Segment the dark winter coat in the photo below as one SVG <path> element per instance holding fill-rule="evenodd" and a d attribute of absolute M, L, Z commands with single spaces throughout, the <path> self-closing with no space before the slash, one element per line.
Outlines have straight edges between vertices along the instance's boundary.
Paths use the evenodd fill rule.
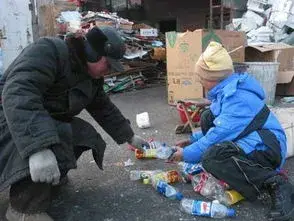
<path fill-rule="evenodd" d="M 60 169 L 70 169 L 76 166 L 76 160 L 72 152 L 73 137 L 67 136 L 72 128 L 65 125 L 70 125 L 74 116 L 78 114 L 85 108 L 107 133 L 119 144 L 125 143 L 133 136 L 133 132 L 127 120 L 110 100 L 103 90 L 103 79 L 97 80 L 92 79 L 87 73 L 76 73 L 71 66 L 69 55 L 69 50 L 66 44 L 63 40 L 56 38 L 41 38 L 23 50 L 6 71 L 1 80 L 0 90 L 2 94 L 0 108 L 0 190 L 29 175 L 28 164 L 28 160 L 30 155 L 43 149 L 52 147 L 57 157 Z M 58 123 L 62 123 L 64 129 L 61 134 L 58 130 Z M 104 147 L 101 145 L 102 150 L 97 150 L 103 152 L 98 160 L 102 162 Z"/>

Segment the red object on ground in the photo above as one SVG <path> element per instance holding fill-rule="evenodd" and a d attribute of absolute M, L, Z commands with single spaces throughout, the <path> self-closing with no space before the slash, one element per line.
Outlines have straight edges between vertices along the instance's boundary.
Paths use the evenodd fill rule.
<path fill-rule="evenodd" d="M 183 122 L 181 123 L 186 123 L 188 121 L 183 108 L 182 104 L 178 104 L 177 107 L 178 112 L 181 120 Z M 201 115 L 197 114 L 193 117 L 192 121 L 195 122 L 199 122 L 200 120 L 200 116 Z M 190 107 L 190 106 L 194 104 L 190 103 L 185 103 L 186 108 Z M 193 111 L 188 111 L 188 114 L 191 116 L 193 113 Z"/>

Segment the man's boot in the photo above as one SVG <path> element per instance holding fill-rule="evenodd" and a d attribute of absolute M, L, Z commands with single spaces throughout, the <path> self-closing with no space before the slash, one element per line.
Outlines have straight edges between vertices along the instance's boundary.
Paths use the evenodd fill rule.
<path fill-rule="evenodd" d="M 278 175 L 269 179 L 265 182 L 265 186 L 268 190 L 270 194 L 272 202 L 272 205 L 271 210 L 268 215 L 268 219 L 272 221 L 286 221 L 294 217 L 294 186 L 284 177 L 280 175 Z"/>
<path fill-rule="evenodd" d="M 10 203 L 6 213 L 6 219 L 9 221 L 54 221 L 47 213 L 43 213 L 27 214 L 19 212 L 12 208 Z"/>
<path fill-rule="evenodd" d="M 46 212 L 50 206 L 51 202 L 52 191 L 52 187 L 50 184 L 42 183 L 33 183 L 29 176 L 25 179 L 17 182 L 11 185 L 10 190 L 10 204 L 8 208 L 6 213 L 6 217 L 8 221 L 54 221 Z"/>

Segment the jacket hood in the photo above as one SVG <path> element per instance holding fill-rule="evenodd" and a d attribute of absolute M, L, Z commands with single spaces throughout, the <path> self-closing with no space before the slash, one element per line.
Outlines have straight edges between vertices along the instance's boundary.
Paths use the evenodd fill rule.
<path fill-rule="evenodd" d="M 224 94 L 228 97 L 232 95 L 236 92 L 237 88 L 239 89 L 248 91 L 257 95 L 261 100 L 265 100 L 265 94 L 263 89 L 259 82 L 251 75 L 247 73 L 245 73 L 239 74 L 235 73 L 230 76 L 222 81 L 208 92 L 208 99 L 213 100 L 221 90 L 222 90 Z"/>

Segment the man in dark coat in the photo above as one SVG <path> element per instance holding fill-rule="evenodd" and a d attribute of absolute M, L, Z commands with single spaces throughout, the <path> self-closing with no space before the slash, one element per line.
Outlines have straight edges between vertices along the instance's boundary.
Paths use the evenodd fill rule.
<path fill-rule="evenodd" d="M 0 83 L 0 89 L 2 93 L 0 109 L 0 191 L 10 186 L 10 203 L 5 217 L 10 221 L 53 221 L 46 212 L 50 204 L 50 198 L 52 186 L 60 183 L 60 179 L 65 178 L 68 171 L 76 167 L 76 161 L 85 150 L 92 150 L 94 159 L 101 170 L 106 144 L 94 128 L 87 122 L 75 116 L 85 108 L 102 128 L 119 144 L 128 143 L 138 148 L 148 144 L 141 138 L 135 135 L 128 121 L 103 91 L 103 76 L 109 72 L 111 68 L 119 72 L 123 66 L 116 60 L 121 59 L 125 51 L 124 43 L 113 28 L 99 28 L 94 28 L 87 33 L 85 37 L 70 36 L 63 40 L 56 38 L 42 38 L 25 48 L 5 72 Z"/>

